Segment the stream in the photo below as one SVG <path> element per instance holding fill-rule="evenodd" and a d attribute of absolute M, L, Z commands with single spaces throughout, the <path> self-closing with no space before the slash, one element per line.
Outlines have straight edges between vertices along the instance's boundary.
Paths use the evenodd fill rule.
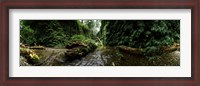
<path fill-rule="evenodd" d="M 90 53 L 84 57 L 80 59 L 75 60 L 71 62 L 66 63 L 67 66 L 106 66 L 104 65 L 108 64 L 108 60 L 111 60 L 111 57 L 113 57 L 111 53 L 115 50 L 114 49 L 110 47 L 108 49 L 108 47 L 106 48 L 101 48 L 103 49 L 99 48 L 95 50 L 96 51 Z M 108 54 L 108 52 L 105 51 L 111 51 L 109 52 L 111 54 Z"/>
<path fill-rule="evenodd" d="M 110 47 L 101 47 L 103 48 L 98 48 L 94 51 L 83 57 L 82 58 L 71 61 L 66 61 L 61 65 L 57 65 L 60 66 L 159 66 L 180 66 L 180 51 L 175 51 L 171 53 L 162 55 L 163 56 L 158 56 L 157 58 L 153 60 L 148 60 L 150 59 L 140 56 L 136 55 L 132 55 L 125 53 L 119 52 L 116 48 Z M 60 53 L 63 53 L 67 50 L 65 49 L 59 49 L 51 48 L 47 48 L 44 50 L 34 50 L 38 55 L 42 56 L 41 59 L 42 60 L 44 60 L 51 55 L 56 55 Z"/>
<path fill-rule="evenodd" d="M 105 47 L 107 48 L 103 47 L 105 48 L 98 48 L 94 51 L 83 57 L 79 59 L 77 59 L 73 61 L 66 61 L 63 66 L 103 66 L 108 65 L 109 60 L 111 60 L 111 56 L 112 57 L 115 55 L 111 55 L 115 53 L 115 49 L 114 49 L 110 47 Z M 53 54 L 54 55 L 58 55 L 56 54 L 64 52 L 68 49 L 59 49 L 51 48 L 47 48 L 44 50 L 39 50 L 35 49 L 34 51 L 40 56 L 41 56 L 41 60 L 44 60 L 48 57 Z"/>

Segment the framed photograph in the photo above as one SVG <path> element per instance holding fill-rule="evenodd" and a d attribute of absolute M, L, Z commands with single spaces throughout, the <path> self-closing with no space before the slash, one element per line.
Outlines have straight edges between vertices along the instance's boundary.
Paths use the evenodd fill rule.
<path fill-rule="evenodd" d="M 0 85 L 6 86 L 27 85 L 35 86 L 36 85 L 44 86 L 49 85 L 64 85 L 85 85 L 89 86 L 98 85 L 107 85 L 122 86 L 126 85 L 149 86 L 153 86 L 157 85 L 162 86 L 199 86 L 199 48 L 199 0 L 140 0 L 110 0 L 112 1 L 100 0 L 95 1 L 89 0 L 84 1 L 78 0 L 57 0 L 59 1 L 53 0 L 48 1 L 44 0 L 25 1 L 21 0 L 3 0 L 1 3 L 1 57 L 0 59 L 1 63 L 0 67 L 1 71 Z"/>

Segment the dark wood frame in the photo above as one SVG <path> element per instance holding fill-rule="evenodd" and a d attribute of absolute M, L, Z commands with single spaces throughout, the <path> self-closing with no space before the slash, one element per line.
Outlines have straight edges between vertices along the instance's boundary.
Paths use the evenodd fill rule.
<path fill-rule="evenodd" d="M 200 68 L 199 55 L 199 31 L 200 27 L 199 16 L 199 5 L 200 1 L 198 0 L 33 0 L 35 1 L 27 0 L 5 0 L 1 1 L 1 19 L 0 23 L 1 28 L 0 30 L 1 36 L 0 65 L 0 86 L 23 86 L 21 85 L 28 86 L 26 85 L 33 86 L 37 86 L 35 85 L 43 86 L 50 85 L 55 86 L 65 85 L 63 86 L 70 85 L 85 85 L 89 86 L 98 85 L 112 85 L 116 86 L 120 85 L 125 86 L 123 85 L 145 86 L 196 86 L 200 86 L 200 76 L 199 72 Z M 106 9 L 191 9 L 192 11 L 192 34 L 191 32 L 192 38 L 192 73 L 192 77 L 188 78 L 187 77 L 183 78 L 177 78 L 179 77 L 171 78 L 164 78 L 160 77 L 144 78 L 135 77 L 129 78 L 122 78 L 118 77 L 116 78 L 112 77 L 106 78 L 107 77 L 101 78 L 97 77 L 91 78 L 86 77 L 82 78 L 78 77 L 79 78 L 71 77 L 66 78 L 52 77 L 48 77 L 38 78 L 40 77 L 35 78 L 31 77 L 25 78 L 26 77 L 16 78 L 12 78 L 8 76 L 9 70 L 9 62 L 8 64 L 9 56 L 9 19 L 8 15 L 9 13 L 9 9 L 36 9 L 34 8 L 41 9 L 81 9 L 85 8 L 86 9 L 99 9 L 97 8 Z"/>

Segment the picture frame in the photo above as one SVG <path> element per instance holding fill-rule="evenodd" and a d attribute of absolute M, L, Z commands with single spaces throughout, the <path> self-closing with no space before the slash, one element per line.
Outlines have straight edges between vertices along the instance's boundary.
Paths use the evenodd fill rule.
<path fill-rule="evenodd" d="M 6 86 L 27 85 L 33 86 L 38 85 L 43 86 L 50 85 L 54 86 L 55 85 L 61 86 L 60 85 L 66 86 L 67 85 L 85 85 L 89 86 L 98 85 L 107 85 L 122 86 L 126 85 L 147 86 L 153 86 L 157 85 L 162 86 L 200 86 L 199 73 L 200 68 L 199 65 L 199 10 L 199 0 L 162 0 L 164 1 L 156 0 L 112 0 L 108 1 L 104 0 L 98 0 L 94 1 L 90 0 L 86 1 L 76 0 L 65 0 L 67 1 L 61 0 L 49 0 L 51 1 L 43 0 L 37 0 L 31 1 L 33 0 L 27 1 L 21 0 L 15 1 L 17 0 L 4 0 L 2 1 L 1 2 L 1 33 L 1 55 L 0 62 L 1 60 L 0 69 L 1 69 L 0 74 L 0 85 Z M 9 77 L 9 55 L 10 57 L 9 50 L 9 9 L 191 9 L 192 11 L 192 23 L 191 21 L 192 29 L 192 41 L 191 39 L 192 45 L 192 60 L 191 64 L 192 68 L 191 73 L 191 77 L 135 77 Z"/>

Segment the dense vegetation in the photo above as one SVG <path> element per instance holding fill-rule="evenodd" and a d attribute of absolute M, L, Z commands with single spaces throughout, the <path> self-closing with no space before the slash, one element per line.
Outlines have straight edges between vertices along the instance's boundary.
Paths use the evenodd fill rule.
<path fill-rule="evenodd" d="M 55 48 L 72 49 L 65 52 L 65 56 L 67 56 L 74 60 L 75 59 L 70 57 L 80 57 L 94 51 L 97 47 L 104 46 L 116 47 L 122 50 L 126 51 L 131 50 L 127 53 L 134 53 L 136 48 L 140 52 L 138 53 L 146 57 L 153 57 L 158 55 L 162 55 L 164 53 L 170 53 L 165 51 L 166 48 L 169 48 L 175 44 L 180 44 L 180 20 L 20 20 L 20 43 L 25 45 L 32 46 L 40 46 Z M 25 47 L 20 47 L 20 53 L 32 64 L 39 63 L 40 58 L 37 54 L 30 50 Z M 117 55 L 122 57 L 119 50 Z"/>
<path fill-rule="evenodd" d="M 82 25 L 80 21 L 72 20 L 66 20 L 68 21 L 62 20 L 58 20 L 60 21 L 54 20 L 33 20 L 35 21 L 29 20 L 23 20 L 19 23 L 21 23 L 21 29 L 20 34 L 21 38 L 20 42 L 23 43 L 32 45 L 36 44 L 37 45 L 41 45 L 49 47 L 62 47 L 66 45 L 71 39 L 73 40 L 77 38 L 75 37 L 79 38 L 82 36 L 83 38 L 87 37 L 88 38 L 92 38 L 93 36 L 91 30 L 90 28 L 89 30 L 89 25 Z M 80 36 L 73 36 L 75 35 L 82 35 Z"/>
<path fill-rule="evenodd" d="M 149 56 L 151 56 L 157 54 L 162 53 L 161 47 L 166 46 L 171 46 L 175 43 L 179 43 L 180 41 L 180 21 L 178 20 L 138 20 L 140 21 L 134 20 L 105 20 L 107 21 L 102 21 L 102 27 L 100 32 L 99 35 L 104 42 L 104 44 L 112 46 L 123 45 L 135 48 L 143 48 L 143 50 L 142 54 Z"/>

